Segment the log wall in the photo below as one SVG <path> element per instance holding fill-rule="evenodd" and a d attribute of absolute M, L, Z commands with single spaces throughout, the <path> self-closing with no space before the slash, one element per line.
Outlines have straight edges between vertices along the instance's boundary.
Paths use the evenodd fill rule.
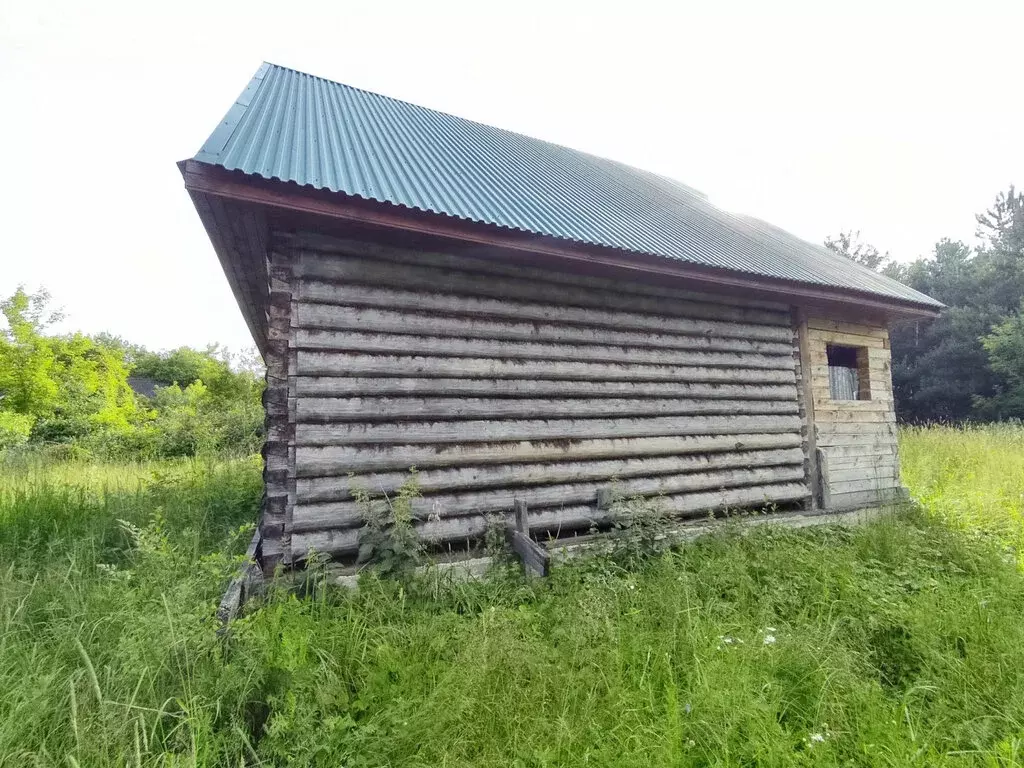
<path fill-rule="evenodd" d="M 891 361 L 887 328 L 812 317 L 807 320 L 807 345 L 810 359 L 814 430 L 821 483 L 821 506 L 832 509 L 847 509 L 889 502 L 901 496 L 896 426 L 891 377 Z M 862 388 L 866 385 L 870 399 L 850 400 L 831 400 L 826 350 L 828 343 L 864 349 L 859 374 Z"/>
<path fill-rule="evenodd" d="M 564 536 L 607 522 L 608 510 L 598 509 L 598 489 L 653 498 L 682 517 L 719 509 L 808 502 L 806 437 L 802 432 L 793 325 L 789 307 L 593 277 L 562 274 L 482 259 L 398 250 L 307 235 L 273 236 L 271 354 L 281 359 L 268 364 L 268 418 L 266 538 L 285 564 L 314 550 L 345 558 L 357 550 L 362 489 L 376 496 L 394 495 L 415 466 L 422 497 L 412 504 L 418 530 L 431 543 L 460 544 L 485 532 L 487 514 L 511 514 L 515 498 L 528 503 L 531 527 Z"/>

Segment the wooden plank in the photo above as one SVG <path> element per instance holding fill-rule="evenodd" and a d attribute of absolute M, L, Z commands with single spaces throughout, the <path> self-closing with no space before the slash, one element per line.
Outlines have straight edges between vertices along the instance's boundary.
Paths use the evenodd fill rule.
<path fill-rule="evenodd" d="M 846 467 L 842 468 L 830 466 L 830 482 L 836 484 L 845 482 L 870 479 L 875 480 L 885 480 L 894 483 L 898 481 L 898 474 L 894 463 L 887 466 L 876 465 L 869 467 Z"/>
<path fill-rule="evenodd" d="M 335 281 L 346 284 L 361 284 L 421 291 L 436 291 L 465 295 L 520 299 L 583 307 L 597 307 L 667 315 L 775 325 L 789 324 L 788 314 L 768 310 L 632 294 L 612 290 L 604 291 L 570 285 L 555 284 L 548 280 L 532 280 L 470 273 L 410 264 L 393 264 L 355 257 L 320 256 L 314 252 L 304 251 L 295 266 L 298 277 Z"/>
<path fill-rule="evenodd" d="M 887 408 L 872 410 L 852 410 L 832 409 L 817 412 L 817 423 L 820 428 L 825 429 L 827 425 L 850 424 L 882 424 L 895 422 L 895 415 L 893 411 Z"/>
<path fill-rule="evenodd" d="M 894 451 L 883 455 L 877 454 L 854 456 L 833 456 L 830 452 L 837 449 L 828 449 L 830 453 L 830 465 L 833 470 L 841 470 L 859 468 L 880 468 L 892 470 L 897 464 L 897 457 Z"/>
<path fill-rule="evenodd" d="M 295 424 L 295 445 L 300 446 L 391 443 L 420 444 L 537 440 L 570 440 L 596 438 L 647 437 L 661 435 L 695 435 L 732 434 L 756 432 L 800 432 L 799 416 L 688 416 L 543 420 L 470 420 L 458 422 L 433 421 L 388 423 Z M 836 425 L 837 430 L 848 425 Z"/>
<path fill-rule="evenodd" d="M 812 390 L 816 403 L 827 406 L 831 405 L 844 407 L 848 404 L 863 403 L 883 403 L 888 407 L 892 407 L 893 397 L 891 390 L 890 379 L 880 380 L 876 377 L 875 381 L 869 381 L 870 398 L 866 400 L 832 400 L 831 391 L 827 382 L 822 383 L 819 379 L 812 380 Z"/>
<path fill-rule="evenodd" d="M 816 484 L 817 502 L 820 508 L 826 509 L 830 508 L 832 504 L 830 490 L 830 479 L 829 475 L 830 471 L 829 463 L 830 459 L 828 453 L 819 447 L 816 451 L 817 465 L 817 476 L 818 480 Z"/>
<path fill-rule="evenodd" d="M 307 330 L 295 329 L 295 348 L 302 350 L 321 350 L 389 355 L 430 355 L 446 357 L 489 357 L 520 360 L 553 360 L 611 362 L 673 366 L 723 367 L 741 369 L 793 369 L 792 351 L 783 355 L 768 355 L 749 352 L 724 352 L 697 350 L 668 350 L 602 345 L 563 344 L 434 336 L 366 333 L 345 331 Z"/>
<path fill-rule="evenodd" d="M 509 534 L 509 540 L 512 548 L 520 557 L 523 567 L 524 573 L 546 577 L 549 572 L 551 555 L 547 549 L 533 540 L 527 535 L 517 530 L 511 530 Z"/>
<path fill-rule="evenodd" d="M 685 316 L 665 315 L 568 305 L 563 302 L 543 303 L 528 297 L 512 301 L 507 298 L 408 290 L 356 284 L 339 284 L 320 281 L 301 280 L 297 282 L 297 297 L 303 301 L 352 306 L 364 306 L 435 313 L 447 316 L 478 316 L 603 328 L 645 330 L 665 334 L 704 335 L 786 343 L 791 339 L 791 330 L 787 327 Z"/>
<path fill-rule="evenodd" d="M 857 492 L 891 488 L 899 486 L 899 482 L 898 478 L 890 476 L 888 477 L 872 477 L 843 481 L 830 482 L 829 488 L 831 493 L 834 495 L 845 493 Z"/>
<path fill-rule="evenodd" d="M 831 458 L 837 461 L 844 461 L 852 457 L 860 457 L 867 461 L 878 459 L 883 460 L 895 454 L 895 443 L 874 444 L 861 442 L 852 445 L 832 446 L 825 448 Z"/>
<path fill-rule="evenodd" d="M 808 327 L 813 330 L 880 338 L 888 338 L 888 329 L 880 326 L 866 325 L 818 317 L 808 317 Z"/>
<path fill-rule="evenodd" d="M 661 497 L 656 503 L 667 512 L 680 516 L 699 514 L 720 509 L 736 510 L 797 501 L 807 497 L 807 488 L 801 482 L 732 489 Z M 531 508 L 529 513 L 531 529 L 559 532 L 588 529 L 592 526 L 607 523 L 611 514 L 586 505 L 535 510 Z M 358 529 L 331 529 L 294 534 L 292 539 L 293 553 L 296 558 L 304 557 L 310 551 L 339 556 L 354 555 L 358 546 Z M 415 523 L 418 533 L 426 542 L 437 543 L 479 538 L 485 534 L 488 523 L 484 515 L 472 515 L 464 517 L 430 520 Z"/>
<path fill-rule="evenodd" d="M 229 584 L 219 604 L 216 616 L 219 627 L 216 634 L 223 636 L 228 631 L 230 623 L 234 620 L 252 590 L 262 581 L 262 577 L 259 565 L 256 560 L 257 552 L 261 542 L 261 535 L 258 527 L 254 532 L 244 556 L 243 563 L 234 577 Z"/>
<path fill-rule="evenodd" d="M 761 341 L 738 337 L 726 337 L 711 332 L 714 328 L 702 323 L 705 333 L 687 335 L 569 325 L 564 323 L 526 322 L 511 316 L 503 319 L 475 316 L 455 316 L 406 308 L 395 310 L 385 308 L 298 302 L 292 323 L 305 329 L 364 331 L 371 330 L 377 333 L 421 334 L 428 328 L 431 335 L 496 340 L 522 340 L 577 344 L 596 344 L 637 347 L 744 352 L 764 354 L 792 354 L 792 344 L 788 341 Z M 742 334 L 743 326 L 737 325 L 729 330 Z"/>
<path fill-rule="evenodd" d="M 405 471 L 411 467 L 422 469 L 434 467 L 505 465 L 534 462 L 601 460 L 624 460 L 630 457 L 691 455 L 738 451 L 790 449 L 801 445 L 801 436 L 796 432 L 724 435 L 707 435 L 598 439 L 571 441 L 540 441 L 531 440 L 497 443 L 474 443 L 443 445 L 404 445 L 296 447 L 296 467 L 299 477 L 322 476 L 383 471 Z"/>
<path fill-rule="evenodd" d="M 877 440 L 886 438 L 896 441 L 896 428 L 894 423 L 888 422 L 858 423 L 854 422 L 818 422 L 817 427 L 818 439 L 835 435 L 858 435 L 866 439 L 873 439 Z"/>
<path fill-rule="evenodd" d="M 419 470 L 416 475 L 417 487 L 425 495 L 445 491 L 499 487 L 516 487 L 590 481 L 597 482 L 719 469 L 790 465 L 800 465 L 804 454 L 798 447 L 784 449 L 615 459 L 592 461 L 563 461 L 522 464 L 505 464 Z M 367 474 L 347 474 L 302 478 L 297 480 L 297 495 L 300 502 L 348 500 L 359 489 L 374 495 L 393 495 L 409 478 L 409 471 L 403 469 L 398 471 Z"/>
<path fill-rule="evenodd" d="M 297 402 L 296 421 L 304 423 L 321 423 L 351 421 L 388 421 L 426 419 L 450 420 L 484 418 L 585 418 L 621 416 L 682 415 L 721 415 L 738 414 L 761 415 L 798 413 L 796 401 L 681 399 L 629 398 L 583 399 L 579 398 L 537 399 L 468 398 L 462 397 L 404 398 L 366 397 L 362 398 L 300 398 Z"/>
<path fill-rule="evenodd" d="M 519 489 L 500 489 L 428 496 L 414 499 L 410 502 L 413 516 L 423 520 L 512 510 L 516 497 L 526 500 L 532 508 L 588 504 L 597 506 L 597 488 L 594 484 L 578 483 Z M 616 491 L 627 497 L 638 496 L 670 495 L 718 489 L 783 483 L 803 480 L 803 466 L 783 466 L 748 469 L 721 470 L 697 473 L 622 480 L 615 484 Z M 356 501 L 301 503 L 296 505 L 293 518 L 294 532 L 333 528 L 343 528 L 361 525 L 365 511 L 364 505 Z M 389 502 L 386 498 L 371 502 L 385 507 Z"/>
<path fill-rule="evenodd" d="M 582 274 L 578 271 L 558 271 L 546 268 L 538 268 L 509 262 L 504 254 L 499 261 L 488 254 L 479 256 L 467 256 L 399 248 L 391 245 L 339 238 L 315 232 L 305 231 L 294 233 L 282 233 L 281 240 L 296 250 L 320 251 L 326 254 L 342 254 L 440 268 L 531 279 L 613 291 L 680 299 L 786 311 L 788 306 L 782 303 L 738 297 L 727 294 L 700 292 L 635 281 L 624 281 Z"/>
<path fill-rule="evenodd" d="M 881 412 L 892 412 L 892 399 L 882 400 L 872 399 L 874 400 L 830 400 L 826 402 L 816 404 L 816 412 L 821 413 Z"/>
<path fill-rule="evenodd" d="M 296 379 L 296 391 L 299 397 L 314 396 L 340 397 L 365 395 L 386 396 L 428 396 L 526 398 L 547 397 L 613 397 L 642 398 L 673 397 L 698 399 L 795 401 L 795 390 L 792 385 L 667 382 L 599 381 L 579 381 L 571 382 L 537 379 L 482 379 L 393 377 L 389 378 L 367 377 L 303 376 Z"/>
<path fill-rule="evenodd" d="M 521 499 L 515 499 L 514 504 L 514 527 L 510 526 L 508 530 L 508 537 L 512 548 L 520 557 L 525 575 L 535 574 L 541 576 L 547 576 L 549 571 L 550 555 L 548 550 L 530 538 L 530 525 L 527 504 Z"/>
<path fill-rule="evenodd" d="M 382 376 L 496 378 L 539 378 L 565 380 L 628 381 L 662 381 L 746 384 L 791 384 L 795 382 L 794 370 L 770 370 L 602 363 L 543 360 L 508 360 L 485 358 L 458 358 L 418 356 L 365 355 L 356 353 L 307 352 L 299 351 L 298 368 L 302 376 L 340 375 L 345 376 Z"/>
<path fill-rule="evenodd" d="M 833 344 L 847 346 L 883 349 L 885 341 L 882 337 L 828 331 L 813 329 L 809 329 L 808 334 L 810 339 L 827 344 Z"/>
<path fill-rule="evenodd" d="M 872 377 L 877 376 L 880 378 L 889 376 L 889 363 L 878 360 L 872 360 L 869 364 L 869 370 Z M 828 381 L 828 365 L 812 365 L 811 370 L 812 377 L 819 379 L 824 383 Z"/>
<path fill-rule="evenodd" d="M 820 429 L 817 436 L 817 443 L 819 448 L 826 448 L 830 450 L 838 446 L 846 447 L 851 446 L 857 446 L 873 452 L 881 452 L 887 449 L 894 450 L 897 443 L 896 435 L 880 434 L 838 433 L 823 433 Z"/>
<path fill-rule="evenodd" d="M 892 487 L 883 489 L 838 493 L 832 497 L 832 509 L 837 510 L 855 509 L 875 506 L 905 503 L 909 497 L 905 488 L 901 487 Z"/>
<path fill-rule="evenodd" d="M 528 508 L 526 502 L 521 499 L 516 499 L 514 503 L 514 517 L 515 529 L 527 536 L 530 534 L 530 526 L 528 514 Z"/>

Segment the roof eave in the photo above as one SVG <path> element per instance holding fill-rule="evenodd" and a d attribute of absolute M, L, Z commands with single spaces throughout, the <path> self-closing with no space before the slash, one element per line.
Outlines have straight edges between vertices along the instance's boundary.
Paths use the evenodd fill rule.
<path fill-rule="evenodd" d="M 932 318 L 939 315 L 940 308 L 853 290 L 764 277 L 597 245 L 589 245 L 402 207 L 277 180 L 266 179 L 192 159 L 178 164 L 190 194 L 201 193 L 293 213 L 327 217 L 341 222 L 400 231 L 420 236 L 437 237 L 576 262 L 630 270 L 648 275 L 681 279 L 706 286 L 709 290 L 746 289 L 775 300 L 797 305 L 828 303 L 843 304 L 864 313 L 879 315 L 891 320 Z"/>

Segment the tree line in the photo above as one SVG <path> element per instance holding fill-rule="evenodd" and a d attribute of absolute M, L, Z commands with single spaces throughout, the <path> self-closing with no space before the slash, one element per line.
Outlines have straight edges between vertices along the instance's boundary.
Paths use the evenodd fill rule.
<path fill-rule="evenodd" d="M 845 232 L 825 240 L 826 247 L 889 276 L 946 304 L 936 319 L 896 323 L 891 329 L 892 375 L 897 416 L 901 421 L 914 423 L 980 421 L 1024 419 L 1024 194 L 1012 187 L 998 194 L 992 206 L 976 216 L 978 244 L 974 249 L 961 241 L 941 239 L 932 252 L 909 263 L 900 263 L 861 240 L 857 232 Z"/>
<path fill-rule="evenodd" d="M 44 289 L 32 295 L 21 288 L 0 303 L 7 328 L 0 328 L 0 450 L 43 448 L 50 451 L 111 458 L 152 458 L 229 452 L 250 453 L 258 450 L 263 438 L 262 374 L 255 354 L 239 360 L 217 345 L 201 351 L 185 347 L 158 353 L 109 334 L 49 334 L 52 325 L 62 319 Z"/>

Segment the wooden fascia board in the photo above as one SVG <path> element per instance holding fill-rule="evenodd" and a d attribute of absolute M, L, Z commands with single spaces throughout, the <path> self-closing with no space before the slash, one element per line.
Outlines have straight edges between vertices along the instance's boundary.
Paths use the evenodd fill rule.
<path fill-rule="evenodd" d="M 856 308 L 858 314 L 875 314 L 892 320 L 935 317 L 940 310 L 854 292 L 788 281 L 749 276 L 727 270 L 703 267 L 665 258 L 622 251 L 602 246 L 589 246 L 420 211 L 414 211 L 390 204 L 364 200 L 324 190 L 317 190 L 278 180 L 268 180 L 188 159 L 180 164 L 187 189 L 299 214 L 322 216 L 352 224 L 395 230 L 413 235 L 436 237 L 476 245 L 553 258 L 565 262 L 623 270 L 650 277 L 686 280 L 692 288 L 695 284 L 709 290 L 754 292 L 760 297 L 781 302 L 826 308 L 831 304 Z"/>

